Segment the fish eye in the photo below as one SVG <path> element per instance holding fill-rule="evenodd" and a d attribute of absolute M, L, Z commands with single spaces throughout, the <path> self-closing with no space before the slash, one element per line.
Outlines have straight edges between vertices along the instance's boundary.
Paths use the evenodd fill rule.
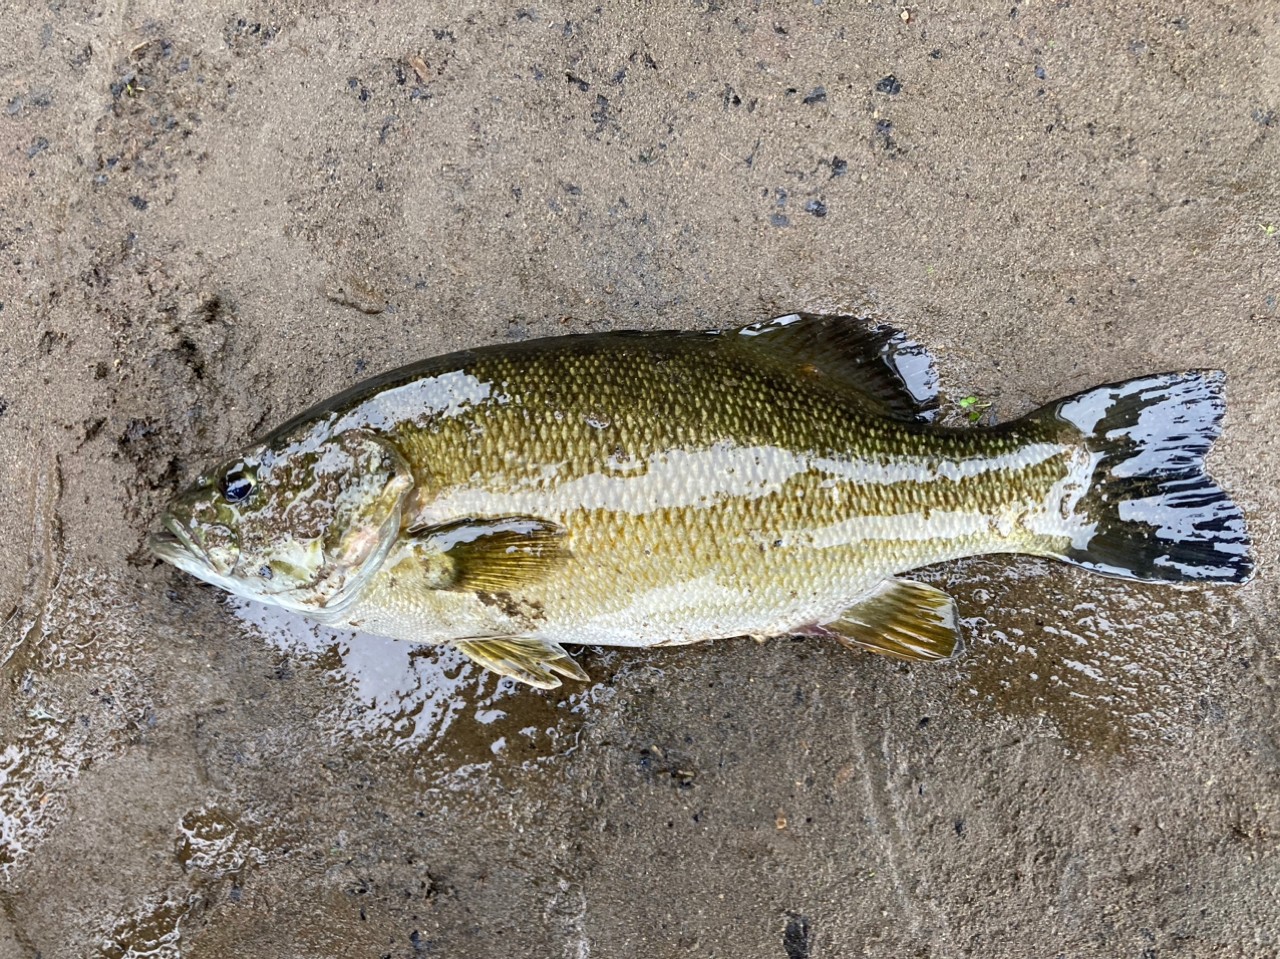
<path fill-rule="evenodd" d="M 242 466 L 227 473 L 224 477 L 221 484 L 221 492 L 225 500 L 229 503 L 235 504 L 244 501 L 252 492 L 255 485 L 254 478 Z"/>

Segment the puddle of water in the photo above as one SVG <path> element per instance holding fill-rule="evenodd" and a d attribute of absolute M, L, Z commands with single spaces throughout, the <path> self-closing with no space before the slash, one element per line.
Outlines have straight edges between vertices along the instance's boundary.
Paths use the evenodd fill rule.
<path fill-rule="evenodd" d="M 343 693 L 322 710 L 319 720 L 335 738 L 358 739 L 413 754 L 416 772 L 432 785 L 459 788 L 475 775 L 527 769 L 575 749 L 579 730 L 590 710 L 613 697 L 611 686 L 568 682 L 558 690 L 540 691 L 483 670 L 452 648 L 423 646 L 358 632 L 335 630 L 308 622 L 283 610 L 230 596 L 227 604 L 252 633 L 289 656 L 305 660 L 324 670 Z M 575 650 L 588 673 L 606 674 L 613 652 Z"/>
<path fill-rule="evenodd" d="M 259 864 L 264 860 L 264 853 L 255 843 L 255 829 L 242 817 L 238 817 L 222 809 L 202 807 L 184 815 L 178 825 L 175 840 L 175 856 L 184 872 L 197 872 L 207 878 L 218 879 L 231 875 L 240 875 L 248 867 Z"/>
<path fill-rule="evenodd" d="M 1188 735 L 1196 721 L 1220 713 L 1224 673 L 1232 659 L 1232 591 L 1139 584 L 1090 576 L 1053 563 L 1020 558 L 976 558 L 926 570 L 917 577 L 954 593 L 965 621 L 968 654 L 959 662 L 962 695 L 980 715 L 1050 722 L 1071 751 L 1107 753 L 1151 746 Z M 362 742 L 399 753 L 397 760 L 426 791 L 457 789 L 545 766 L 575 748 L 584 719 L 614 697 L 613 684 L 568 684 L 555 691 L 534 690 L 479 669 L 455 651 L 319 627 L 274 608 L 228 598 L 231 608 L 250 631 L 289 659 L 304 660 L 327 673 L 338 694 L 327 699 L 316 722 L 338 743 Z M 55 577 L 45 602 L 0 626 L 0 705 L 11 718 L 0 751 L 0 879 L 7 879 L 60 816 L 67 788 L 90 761 L 102 761 L 146 728 L 152 705 L 138 638 L 155 632 L 137 604 L 137 584 L 68 565 Z M 222 854 L 217 824 L 184 821 L 183 854 L 199 869 Z M 602 680 L 632 661 L 619 650 L 576 649 L 575 654 L 589 672 Z M 216 869 L 234 871 L 254 857 L 246 851 Z M 659 660 L 665 667 L 679 663 L 666 652 Z M 229 818 L 226 829 L 244 826 Z"/>
<path fill-rule="evenodd" d="M 1094 576 L 1051 562 L 1019 557 L 978 557 L 921 571 L 915 576 L 955 595 L 964 621 L 967 653 L 960 661 L 960 694 L 979 716 L 1046 720 L 1074 753 L 1111 753 L 1141 749 L 1188 735 L 1196 718 L 1214 710 L 1230 645 L 1231 591 L 1133 582 Z M 584 713 L 612 697 L 611 686 L 570 684 L 551 692 L 537 691 L 478 669 L 456 652 L 315 626 L 277 609 L 235 599 L 238 615 L 282 651 L 315 659 L 347 692 L 323 720 L 341 735 L 380 740 L 414 752 L 437 785 L 462 784 L 473 773 L 523 768 L 574 748 Z M 594 650 L 578 654 L 590 672 L 602 677 L 618 652 Z"/>
<path fill-rule="evenodd" d="M 7 740 L 0 748 L 0 878 L 5 878 L 47 833 L 59 814 L 69 785 L 90 762 L 117 748 L 131 731 L 145 726 L 151 709 L 145 681 L 134 672 L 134 641 L 145 627 L 135 602 L 112 575 L 93 569 L 72 569 L 68 563 L 53 580 L 46 601 L 0 626 L 0 705 L 7 714 Z"/>
<path fill-rule="evenodd" d="M 1022 558 L 979 557 L 925 570 L 916 577 L 954 594 L 964 621 L 967 652 L 958 664 L 963 677 L 960 686 L 978 713 L 1013 718 L 1041 718 L 1050 721 L 1072 751 L 1109 753 L 1147 747 L 1188 734 L 1193 718 L 1213 702 L 1231 646 L 1229 626 L 1231 591 L 1146 584 L 1092 576 L 1050 562 Z"/>
<path fill-rule="evenodd" d="M 176 959 L 180 956 L 181 926 L 195 908 L 195 901 L 166 898 L 141 909 L 137 914 L 120 921 L 108 935 L 98 949 L 98 955 L 110 959 Z"/>

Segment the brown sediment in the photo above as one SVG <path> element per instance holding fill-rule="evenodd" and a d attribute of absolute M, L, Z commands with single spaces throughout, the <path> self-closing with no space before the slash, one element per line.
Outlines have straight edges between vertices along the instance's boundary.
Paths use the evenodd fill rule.
<path fill-rule="evenodd" d="M 959 663 L 959 697 L 980 717 L 1043 720 L 1062 737 L 1064 746 L 1077 753 L 1106 755 L 1124 751 L 1157 752 L 1188 734 L 1193 718 L 1205 708 L 1204 693 L 1232 655 L 1235 644 L 1221 623 L 1231 602 L 1230 590 L 1187 589 L 1098 578 L 1049 561 L 978 558 L 932 569 L 922 578 L 955 594 L 965 626 L 966 654 Z"/>

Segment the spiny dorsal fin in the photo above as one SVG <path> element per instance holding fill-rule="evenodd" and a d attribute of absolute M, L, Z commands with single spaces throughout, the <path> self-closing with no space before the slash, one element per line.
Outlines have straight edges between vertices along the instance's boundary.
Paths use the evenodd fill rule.
<path fill-rule="evenodd" d="M 740 344 L 811 375 L 823 377 L 857 393 L 886 415 L 909 422 L 933 422 L 938 408 L 938 378 L 929 352 L 897 329 L 867 318 L 798 313 L 725 332 Z"/>
<path fill-rule="evenodd" d="M 493 672 L 519 680 L 537 688 L 552 689 L 559 687 L 562 683 L 553 673 L 581 681 L 589 681 L 589 677 L 558 643 L 547 641 L 518 638 L 494 638 L 457 641 L 453 645 L 479 665 Z"/>
<path fill-rule="evenodd" d="M 566 528 L 547 520 L 526 516 L 510 516 L 488 519 L 463 519 L 446 524 L 412 530 L 418 548 L 428 559 L 431 555 L 444 556 L 452 566 L 445 577 L 446 589 L 482 592 L 513 592 L 544 577 L 553 568 L 569 556 L 565 542 Z"/>
<path fill-rule="evenodd" d="M 955 602 L 949 595 L 935 588 L 915 581 L 891 579 L 885 581 L 870 594 L 849 608 L 836 621 L 800 630 L 802 634 L 831 636 L 850 646 L 910 661 L 930 661 L 952 659 L 959 655 L 963 648 Z"/>

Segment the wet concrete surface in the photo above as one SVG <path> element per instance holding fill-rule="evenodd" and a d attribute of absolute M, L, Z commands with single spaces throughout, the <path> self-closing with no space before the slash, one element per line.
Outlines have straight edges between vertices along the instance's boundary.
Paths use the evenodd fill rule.
<path fill-rule="evenodd" d="M 1280 949 L 1280 644 L 1277 640 L 1277 298 L 1280 294 L 1280 16 L 1272 5 L 945 4 L 665 5 L 647 12 L 582 5 L 70 2 L 10 9 L 0 134 L 0 580 L 0 957 L 317 956 L 1268 956 Z M 1003 420 L 1067 392 L 1155 370 L 1216 366 L 1229 372 L 1229 413 L 1211 467 L 1248 513 L 1260 574 L 1243 589 L 1193 590 L 1115 583 L 1042 561 L 983 558 L 928 570 L 925 578 L 956 593 L 969 628 L 969 654 L 954 666 L 906 667 L 810 640 L 580 654 L 593 683 L 545 693 L 494 680 L 450 654 L 324 630 L 226 597 L 147 557 L 143 537 L 163 501 L 204 462 L 369 374 L 458 346 L 593 329 L 715 327 L 869 303 L 936 350 L 947 395 L 980 397 Z"/>

